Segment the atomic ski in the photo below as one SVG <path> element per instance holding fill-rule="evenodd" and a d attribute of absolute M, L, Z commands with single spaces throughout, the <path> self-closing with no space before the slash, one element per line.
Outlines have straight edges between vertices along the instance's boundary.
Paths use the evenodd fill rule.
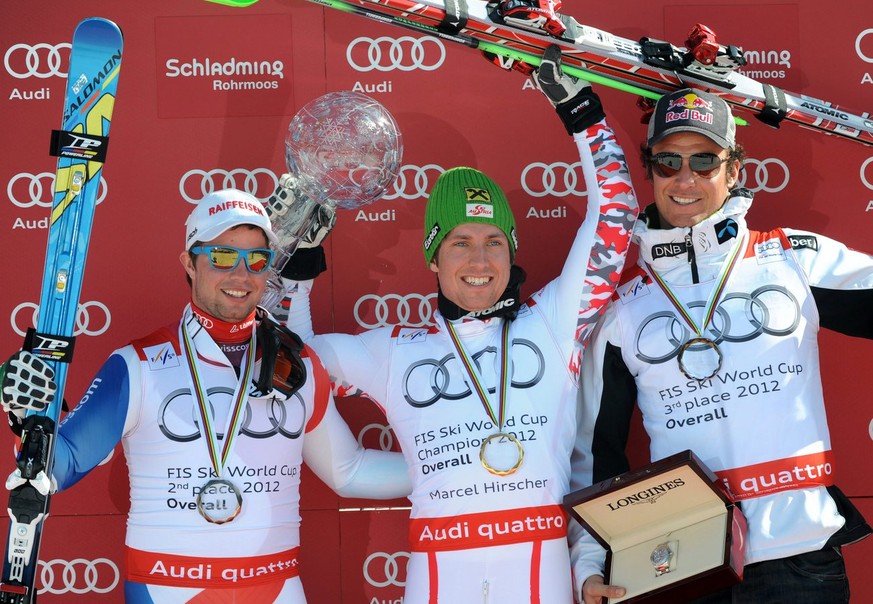
<path fill-rule="evenodd" d="M 6 481 L 10 492 L 8 511 L 11 520 L 0 584 L 0 603 L 27 604 L 37 601 L 36 573 L 43 522 L 48 515 L 56 428 L 60 415 L 68 366 L 72 358 L 75 324 L 98 191 L 108 143 L 108 136 L 121 62 L 123 41 L 121 31 L 113 22 L 100 18 L 88 18 L 79 23 L 73 36 L 61 130 L 52 131 L 51 154 L 58 157 L 37 328 L 28 330 L 24 347 L 49 363 L 54 370 L 57 389 L 53 403 L 41 412 L 29 412 L 24 422 L 16 468 Z"/>
<path fill-rule="evenodd" d="M 496 2 L 472 0 L 308 0 L 315 3 L 465 45 L 501 58 L 494 61 L 506 67 L 538 66 L 546 46 L 556 44 L 561 48 L 563 70 L 571 75 L 654 99 L 674 90 L 687 87 L 719 95 L 739 113 L 750 113 L 769 126 L 777 127 L 783 121 L 873 146 L 873 117 L 869 111 L 859 114 L 825 101 L 785 91 L 769 84 L 758 82 L 736 70 L 746 63 L 740 48 L 718 43 L 713 32 L 700 24 L 693 28 L 684 47 L 649 38 L 633 41 L 578 22 L 572 17 L 558 13 L 560 0 L 503 0 Z M 258 0 L 208 0 L 228 5 L 247 6 Z"/>

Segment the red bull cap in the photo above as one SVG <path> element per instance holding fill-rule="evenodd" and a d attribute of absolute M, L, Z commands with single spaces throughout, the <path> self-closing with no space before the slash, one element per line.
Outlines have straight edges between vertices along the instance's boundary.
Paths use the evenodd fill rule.
<path fill-rule="evenodd" d="M 722 98 L 699 90 L 681 89 L 664 96 L 658 101 L 648 127 L 647 144 L 649 148 L 671 134 L 679 132 L 696 132 L 709 138 L 723 148 L 732 149 L 736 146 L 735 133 L 736 127 L 730 107 Z"/>

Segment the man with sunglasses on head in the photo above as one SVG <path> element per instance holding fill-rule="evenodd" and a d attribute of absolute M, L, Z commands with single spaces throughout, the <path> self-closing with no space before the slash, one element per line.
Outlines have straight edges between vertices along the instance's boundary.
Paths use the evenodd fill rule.
<path fill-rule="evenodd" d="M 401 454 L 362 449 L 335 408 L 327 374 L 315 353 L 257 304 L 264 292 L 276 237 L 261 202 L 246 192 L 228 189 L 206 195 L 188 216 L 180 260 L 191 287 L 191 299 L 180 319 L 115 351 L 99 371 L 81 402 L 66 416 L 60 426 L 52 477 L 61 490 L 73 485 L 110 455 L 120 440 L 123 444 L 130 477 L 130 508 L 127 525 L 125 601 L 129 604 L 216 602 L 304 604 L 305 598 L 299 576 L 300 478 L 303 461 L 327 484 L 344 497 L 396 498 L 411 491 Z M 13 424 L 20 424 L 27 409 L 43 410 L 53 397 L 52 370 L 36 356 L 21 350 L 0 371 L 2 403 Z"/>
<path fill-rule="evenodd" d="M 690 449 L 726 484 L 748 521 L 743 583 L 698 600 L 707 604 L 796 602 L 829 604 L 848 601 L 849 589 L 840 547 L 869 535 L 871 529 L 848 499 L 833 483 L 833 460 L 821 382 L 817 340 L 819 326 L 857 337 L 873 338 L 873 258 L 819 234 L 786 228 L 755 232 L 745 224 L 753 193 L 736 185 L 745 153 L 737 141 L 731 108 L 718 96 L 685 88 L 660 98 L 650 119 L 643 159 L 653 186 L 654 203 L 646 207 L 633 233 L 640 254 L 637 266 L 626 268 L 610 305 L 598 325 L 583 363 L 577 451 L 584 451 L 574 466 L 574 477 L 579 487 L 605 480 L 629 470 L 625 450 L 634 403 L 640 406 L 653 461 Z M 576 545 L 577 574 L 589 577 L 586 591 L 595 595 L 605 586 L 592 554 L 583 555 L 589 542 L 581 541 Z"/>

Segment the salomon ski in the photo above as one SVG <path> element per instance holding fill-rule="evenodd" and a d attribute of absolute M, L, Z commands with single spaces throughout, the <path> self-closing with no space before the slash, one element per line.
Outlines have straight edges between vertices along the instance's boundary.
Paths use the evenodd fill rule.
<path fill-rule="evenodd" d="M 6 481 L 10 492 L 8 511 L 11 520 L 0 584 L 0 603 L 27 604 L 36 601 L 36 574 L 43 521 L 48 516 L 56 426 L 59 420 L 68 366 L 72 358 L 75 324 L 90 236 L 106 150 L 122 55 L 122 33 L 115 24 L 103 18 L 88 18 L 79 23 L 73 36 L 61 130 L 52 131 L 51 150 L 58 158 L 37 327 L 28 331 L 24 347 L 49 363 L 54 368 L 57 390 L 53 403 L 41 412 L 29 412 L 24 422 L 16 468 Z"/>
<path fill-rule="evenodd" d="M 480 0 L 308 0 L 314 3 L 395 25 L 478 49 L 497 58 L 495 62 L 506 68 L 530 68 L 538 66 L 546 46 L 556 44 L 562 49 L 562 68 L 568 74 L 653 99 L 678 88 L 691 87 L 721 96 L 738 113 L 750 113 L 767 125 L 777 127 L 784 121 L 824 133 L 836 135 L 873 146 L 873 117 L 870 112 L 856 113 L 831 103 L 800 94 L 794 94 L 750 78 L 736 70 L 745 64 L 741 49 L 718 43 L 713 32 L 701 24 L 694 27 L 683 47 L 650 38 L 634 41 L 580 23 L 572 17 L 558 13 L 560 0 L 501 0 L 493 3 Z M 228 5 L 247 6 L 258 0 L 208 0 Z"/>

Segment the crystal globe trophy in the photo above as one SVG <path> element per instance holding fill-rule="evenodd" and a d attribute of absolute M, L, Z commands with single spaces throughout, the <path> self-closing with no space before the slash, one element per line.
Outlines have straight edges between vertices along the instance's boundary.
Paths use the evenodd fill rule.
<path fill-rule="evenodd" d="M 385 107 L 371 97 L 353 91 L 339 91 L 326 94 L 308 103 L 296 113 L 289 124 L 285 141 L 287 173 L 281 177 L 278 188 L 268 201 L 266 209 L 279 242 L 266 291 L 261 304 L 270 310 L 277 306 L 284 292 L 280 274 L 288 259 L 301 244 L 318 244 L 334 224 L 336 209 L 355 209 L 374 202 L 383 196 L 393 184 L 400 169 L 403 149 L 401 135 L 395 120 Z"/>

